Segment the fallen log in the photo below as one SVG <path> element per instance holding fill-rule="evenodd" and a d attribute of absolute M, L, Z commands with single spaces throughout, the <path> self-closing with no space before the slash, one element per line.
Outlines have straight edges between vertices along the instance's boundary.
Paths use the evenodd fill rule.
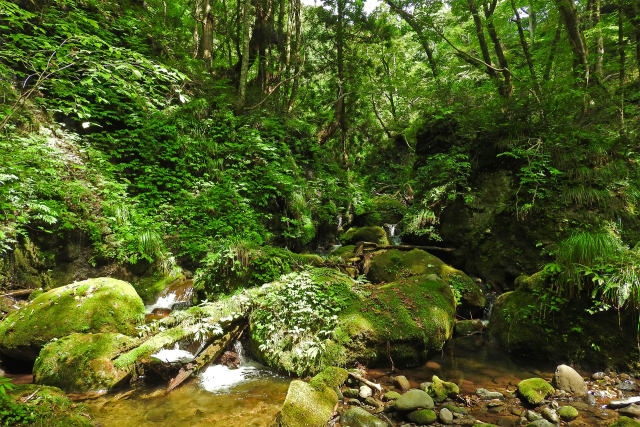
<path fill-rule="evenodd" d="M 7 293 L 0 295 L 0 297 L 13 297 L 29 295 L 34 292 L 42 289 L 38 288 L 35 288 L 37 289 L 23 289 L 12 291 L 7 292 Z"/>
<path fill-rule="evenodd" d="M 174 378 L 169 381 L 165 394 L 169 393 L 180 385 L 203 367 L 220 356 L 224 350 L 230 343 L 239 339 L 247 324 L 238 325 L 224 335 L 207 346 L 194 360 L 183 367 Z"/>
<path fill-rule="evenodd" d="M 372 388 L 378 390 L 381 394 L 382 390 L 382 387 L 378 384 L 374 383 L 359 375 L 349 371 L 349 375 L 353 377 L 355 379 L 363 383 Z"/>
<path fill-rule="evenodd" d="M 369 248 L 363 248 L 368 251 L 383 250 L 389 250 L 393 249 L 405 251 L 417 249 L 428 251 L 453 252 L 457 248 L 440 247 L 436 246 L 412 245 L 376 245 L 372 243 L 368 242 L 363 242 L 366 244 L 371 244 L 376 246 Z"/>

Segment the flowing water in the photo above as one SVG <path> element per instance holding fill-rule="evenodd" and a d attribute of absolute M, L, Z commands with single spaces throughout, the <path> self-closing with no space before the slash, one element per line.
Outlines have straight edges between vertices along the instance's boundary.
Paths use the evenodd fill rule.
<path fill-rule="evenodd" d="M 392 245 L 399 245 L 402 243 L 401 240 L 400 230 L 398 229 L 397 224 L 384 224 L 384 227 L 387 233 L 389 241 Z"/>

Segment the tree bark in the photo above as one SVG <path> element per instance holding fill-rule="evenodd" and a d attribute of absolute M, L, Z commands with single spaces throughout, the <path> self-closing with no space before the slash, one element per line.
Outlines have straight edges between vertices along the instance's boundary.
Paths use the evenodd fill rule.
<path fill-rule="evenodd" d="M 493 22 L 493 14 L 498 0 L 492 0 L 490 4 L 484 3 L 484 11 L 487 24 L 487 29 L 494 46 L 494 48 L 504 80 L 501 86 L 502 95 L 507 98 L 511 97 L 513 93 L 513 89 L 512 78 L 507 59 L 504 53 L 504 47 Z"/>
<path fill-rule="evenodd" d="M 555 57 L 557 46 L 561 37 L 562 29 L 562 18 L 559 18 L 554 38 L 551 44 L 549 54 L 546 62 L 545 69 L 543 76 L 543 81 L 549 81 L 552 68 Z"/>
<path fill-rule="evenodd" d="M 213 57 L 213 42 L 214 20 L 212 12 L 211 0 L 204 0 L 203 6 L 203 28 L 200 46 L 199 50 L 201 59 L 202 59 L 206 62 L 208 67 L 211 69 Z"/>
<path fill-rule="evenodd" d="M 589 86 L 590 72 L 590 67 L 588 59 L 588 50 L 585 38 L 580 25 L 580 20 L 575 5 L 572 0 L 554 0 L 563 20 L 574 56 L 578 65 L 577 74 L 583 79 L 585 88 Z"/>
<path fill-rule="evenodd" d="M 515 4 L 515 0 L 511 0 L 511 6 L 515 16 L 515 20 L 518 30 L 520 41 L 521 46 L 527 63 L 532 81 L 534 85 L 534 90 L 539 99 L 541 95 L 541 90 L 540 85 L 537 78 L 533 61 L 525 35 L 521 20 L 521 18 L 517 8 Z"/>
<path fill-rule="evenodd" d="M 499 88 L 501 85 L 497 73 L 493 67 L 492 61 L 484 33 L 484 28 L 476 5 L 474 0 L 468 0 L 469 9 L 472 15 L 476 32 L 476 34 L 484 62 L 488 65 L 486 69 L 487 74 L 494 80 Z"/>
<path fill-rule="evenodd" d="M 236 104 L 238 108 L 244 107 L 246 100 L 247 77 L 248 73 L 250 58 L 250 51 L 249 47 L 251 36 L 251 26 L 250 22 L 251 10 L 251 0 L 243 0 L 242 35 L 242 54 L 240 76 L 238 88 L 238 98 Z"/>

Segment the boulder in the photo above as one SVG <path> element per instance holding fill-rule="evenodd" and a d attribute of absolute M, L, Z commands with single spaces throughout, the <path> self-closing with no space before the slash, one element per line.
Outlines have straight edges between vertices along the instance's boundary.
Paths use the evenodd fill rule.
<path fill-rule="evenodd" d="M 610 427 L 640 427 L 640 422 L 636 421 L 635 419 L 624 416 L 621 416 L 618 420 L 610 425 Z"/>
<path fill-rule="evenodd" d="M 407 391 L 411 388 L 409 380 L 403 375 L 399 375 L 394 378 L 394 380 L 403 391 Z"/>
<path fill-rule="evenodd" d="M 460 320 L 456 322 L 455 328 L 455 332 L 457 336 L 467 336 L 471 335 L 480 334 L 484 331 L 485 327 L 485 323 L 479 319 L 474 319 L 472 320 Z"/>
<path fill-rule="evenodd" d="M 112 389 L 128 377 L 131 371 L 127 369 L 119 369 L 115 367 L 112 360 L 115 355 L 135 342 L 133 338 L 114 333 L 80 334 L 76 333 L 51 342 L 44 346 L 35 362 L 33 370 L 35 383 L 58 387 L 68 392 L 82 392 Z"/>
<path fill-rule="evenodd" d="M 528 403 L 532 405 L 537 405 L 549 395 L 554 393 L 554 389 L 546 380 L 539 378 L 532 378 L 521 381 L 518 385 L 518 392 L 523 399 Z"/>
<path fill-rule="evenodd" d="M 363 227 L 354 227 L 350 228 L 340 237 L 340 241 L 345 245 L 355 244 L 359 242 L 370 242 L 382 245 L 388 245 L 389 243 L 386 231 L 381 226 L 367 226 Z"/>
<path fill-rule="evenodd" d="M 579 414 L 577 409 L 572 406 L 562 406 L 558 408 L 557 413 L 563 421 L 570 421 L 578 417 Z"/>
<path fill-rule="evenodd" d="M 340 421 L 341 425 L 345 426 L 354 427 L 384 427 L 388 426 L 388 424 L 361 408 L 357 407 L 350 408 L 341 416 Z"/>
<path fill-rule="evenodd" d="M 440 420 L 443 424 L 452 424 L 453 422 L 454 417 L 452 412 L 447 408 L 442 408 L 439 413 L 438 415 Z"/>
<path fill-rule="evenodd" d="M 357 362 L 367 365 L 388 362 L 390 355 L 396 366 L 416 366 L 425 361 L 429 354 L 441 350 L 444 344 L 452 336 L 455 311 L 455 300 L 449 285 L 435 277 L 422 275 L 410 277 L 380 286 L 355 282 L 345 275 L 331 269 L 313 269 L 303 272 L 290 274 L 269 285 L 274 290 L 258 302 L 250 317 L 250 343 L 252 351 L 263 362 L 278 370 L 302 375 L 316 372 L 328 365 L 350 366 Z M 318 342 L 313 348 L 315 357 L 306 359 L 299 356 L 310 353 L 309 345 Z M 294 333 L 282 334 L 286 330 Z"/>
<path fill-rule="evenodd" d="M 554 376 L 554 383 L 557 388 L 573 394 L 576 396 L 581 397 L 586 396 L 588 391 L 586 383 L 579 373 L 569 366 L 565 365 L 559 365 L 556 369 Z"/>
<path fill-rule="evenodd" d="M 371 226 L 387 224 L 396 224 L 401 221 L 407 209 L 403 203 L 390 196 L 385 195 L 373 198 L 371 205 L 364 214 L 358 215 L 354 218 L 354 224 L 362 226 Z"/>
<path fill-rule="evenodd" d="M 34 299 L 25 306 L 13 312 L 0 323 L 0 353 L 11 359 L 34 360 L 43 346 L 52 339 L 66 336 L 76 332 L 90 333 L 111 332 L 129 335 L 135 334 L 135 327 L 143 321 L 145 309 L 142 301 L 132 286 L 124 281 L 108 278 L 97 278 L 74 283 L 47 291 Z"/>
<path fill-rule="evenodd" d="M 410 251 L 403 251 L 395 249 L 377 252 L 371 261 L 367 277 L 372 283 L 386 283 L 395 281 L 399 279 L 419 275 L 435 275 L 446 282 L 460 299 L 460 303 L 464 304 L 470 309 L 482 309 L 486 303 L 486 299 L 482 290 L 477 283 L 463 272 L 454 268 L 428 252 L 418 249 L 414 249 Z"/>
<path fill-rule="evenodd" d="M 434 409 L 434 404 L 433 400 L 429 394 L 421 390 L 416 389 L 412 389 L 401 395 L 401 397 L 396 400 L 395 409 L 406 412 L 413 411 L 417 409 Z"/>

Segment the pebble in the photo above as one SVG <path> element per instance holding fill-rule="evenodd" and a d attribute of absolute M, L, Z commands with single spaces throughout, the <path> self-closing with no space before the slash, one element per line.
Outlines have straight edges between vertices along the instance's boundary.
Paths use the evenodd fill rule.
<path fill-rule="evenodd" d="M 360 387 L 359 392 L 359 397 L 363 399 L 365 399 L 372 396 L 373 395 L 373 391 L 372 390 L 369 386 L 365 385 L 364 385 Z"/>
<path fill-rule="evenodd" d="M 370 396 L 365 399 L 365 403 L 376 408 L 382 407 L 383 405 L 382 403 L 378 401 L 374 398 Z"/>
<path fill-rule="evenodd" d="M 410 383 L 406 377 L 407 376 L 401 375 L 400 376 L 396 376 L 394 379 L 396 383 L 403 391 L 407 391 L 411 388 Z"/>
<path fill-rule="evenodd" d="M 383 400 L 388 401 L 396 400 L 397 399 L 401 396 L 398 392 L 394 391 L 388 391 L 382 396 Z"/>
<path fill-rule="evenodd" d="M 555 427 L 553 423 L 552 423 L 547 420 L 543 419 L 539 419 L 530 423 L 527 427 Z"/>
<path fill-rule="evenodd" d="M 592 375 L 592 379 L 596 380 L 600 380 L 604 379 L 605 375 L 605 373 L 603 372 L 597 372 Z"/>
<path fill-rule="evenodd" d="M 640 418 L 640 404 L 631 404 L 631 405 L 621 408 L 617 411 L 622 415 L 623 415 L 635 418 Z"/>
<path fill-rule="evenodd" d="M 453 423 L 454 418 L 453 414 L 450 410 L 446 408 L 442 408 L 439 413 L 439 417 L 440 421 L 444 424 L 449 424 Z"/>

